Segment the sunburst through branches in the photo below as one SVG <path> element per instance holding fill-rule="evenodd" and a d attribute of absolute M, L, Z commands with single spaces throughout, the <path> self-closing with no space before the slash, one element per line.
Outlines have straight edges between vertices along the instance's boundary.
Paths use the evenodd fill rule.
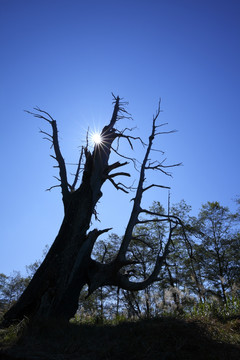
<path fill-rule="evenodd" d="M 91 135 L 91 139 L 94 145 L 96 144 L 97 145 L 101 145 L 103 141 L 102 138 L 101 134 L 97 132 L 96 132 Z"/>

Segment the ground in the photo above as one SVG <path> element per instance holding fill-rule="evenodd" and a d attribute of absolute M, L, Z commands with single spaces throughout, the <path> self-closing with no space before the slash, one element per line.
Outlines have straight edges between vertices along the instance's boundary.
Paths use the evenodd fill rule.
<path fill-rule="evenodd" d="M 59 321 L 48 323 L 38 323 L 33 326 L 22 324 L 7 330 L 1 330 L 0 337 L 0 359 L 35 360 L 108 360 L 112 359 L 139 360 L 145 359 L 172 360 L 176 359 L 183 360 L 193 359 L 212 360 L 240 360 L 240 317 L 222 320 L 199 318 L 192 319 L 168 317 L 154 319 L 126 322 L 115 324 L 83 324 L 63 323 Z"/>

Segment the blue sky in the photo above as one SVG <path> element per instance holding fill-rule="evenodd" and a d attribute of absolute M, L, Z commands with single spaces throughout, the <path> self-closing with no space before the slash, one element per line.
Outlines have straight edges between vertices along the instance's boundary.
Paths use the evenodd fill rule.
<path fill-rule="evenodd" d="M 223 205 L 233 207 L 232 199 L 240 193 L 239 189 L 240 73 L 240 2 L 236 0 L 223 1 L 219 0 L 124 0 L 120 1 L 42 0 L 0 0 L 1 75 L 0 80 L 1 138 L 1 175 L 0 180 L 1 200 L 0 253 L 0 272 L 8 274 L 14 269 L 24 271 L 25 266 L 40 258 L 45 244 L 51 244 L 57 233 L 63 214 L 60 194 L 57 189 L 49 193 L 44 190 L 56 183 L 52 175 L 57 175 L 47 142 L 42 140 L 39 129 L 48 130 L 47 124 L 24 113 L 24 109 L 30 110 L 36 105 L 50 113 L 58 122 L 61 149 L 67 162 L 76 162 L 79 152 L 79 146 L 83 144 L 87 128 L 101 128 L 108 122 L 112 111 L 112 92 L 129 102 L 128 110 L 135 121 L 119 123 L 119 127 L 137 126 L 135 134 L 146 140 L 151 128 L 151 120 L 161 96 L 162 111 L 160 121 L 170 125 L 165 130 L 178 129 L 177 133 L 159 138 L 156 147 L 165 151 L 169 163 L 183 162 L 183 166 L 174 169 L 172 178 L 150 174 L 149 183 L 153 181 L 171 187 L 171 200 L 174 204 L 184 198 L 193 208 L 193 213 L 197 213 L 203 203 L 217 200 Z M 109 185 L 103 185 L 104 196 L 98 206 L 99 216 L 102 222 L 96 225 L 100 228 L 110 227 L 121 236 L 131 209 L 130 197 L 116 191 Z M 167 192 L 158 190 L 150 190 L 144 200 L 144 205 L 149 207 L 154 199 L 167 204 Z M 141 150 L 138 145 L 133 156 L 141 158 Z M 130 153 L 126 143 L 122 143 L 122 152 Z"/>

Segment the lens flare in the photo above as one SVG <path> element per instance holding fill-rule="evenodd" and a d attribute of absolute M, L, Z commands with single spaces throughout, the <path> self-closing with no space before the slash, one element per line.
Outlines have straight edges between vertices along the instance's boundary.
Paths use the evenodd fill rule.
<path fill-rule="evenodd" d="M 92 139 L 93 143 L 98 144 L 96 145 L 100 145 L 102 143 L 102 139 L 100 133 L 95 133 L 92 135 Z"/>

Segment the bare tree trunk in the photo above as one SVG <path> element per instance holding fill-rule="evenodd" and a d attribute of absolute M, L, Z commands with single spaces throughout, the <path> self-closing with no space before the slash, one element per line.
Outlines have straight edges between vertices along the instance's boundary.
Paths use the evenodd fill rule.
<path fill-rule="evenodd" d="M 104 310 L 103 295 L 103 287 L 100 287 L 100 318 L 101 322 L 103 322 L 104 316 Z"/>
<path fill-rule="evenodd" d="M 143 194 L 152 187 L 163 188 L 168 188 L 157 184 L 152 184 L 144 188 L 146 170 L 154 170 L 168 175 L 166 168 L 177 165 L 166 166 L 164 161 L 151 161 L 150 156 L 154 138 L 158 135 L 162 134 L 159 130 L 160 125 L 155 125 L 160 112 L 160 102 L 157 112 L 152 121 L 152 129 L 147 145 L 141 139 L 125 134 L 125 130 L 119 131 L 114 128 L 116 122 L 128 114 L 118 96 L 113 98 L 115 104 L 111 120 L 108 125 L 103 128 L 101 134 L 103 144 L 95 145 L 92 154 L 88 149 L 88 144 L 82 150 L 72 186 L 68 181 L 65 163 L 60 150 L 58 139 L 58 133 L 56 121 L 46 112 L 37 108 L 37 112 L 32 115 L 48 122 L 52 128 L 52 134 L 41 131 L 52 143 L 55 154 L 54 158 L 58 164 L 62 197 L 65 212 L 63 221 L 58 234 L 46 257 L 17 303 L 5 314 L 2 325 L 7 326 L 13 322 L 27 317 L 33 320 L 41 318 L 62 318 L 68 320 L 77 312 L 79 295 L 84 285 L 88 285 L 88 296 L 103 286 L 116 286 L 131 292 L 145 289 L 149 285 L 156 281 L 160 270 L 167 256 L 172 232 L 181 221 L 175 216 L 167 215 L 151 212 L 140 207 Z M 110 154 L 112 149 L 119 155 L 118 149 L 112 147 L 114 140 L 125 138 L 133 149 L 132 140 L 139 140 L 146 148 L 145 156 L 140 167 L 139 178 L 136 194 L 133 200 L 132 211 L 118 252 L 110 263 L 102 263 L 91 259 L 92 250 L 98 236 L 110 230 L 108 229 L 88 231 L 92 216 L 95 212 L 95 206 L 102 195 L 101 188 L 104 182 L 108 179 L 116 189 L 127 192 L 125 184 L 115 182 L 115 178 L 119 176 L 131 176 L 125 172 L 110 173 L 129 162 L 108 164 Z M 124 267 L 138 263 L 135 259 L 131 259 L 126 255 L 129 245 L 133 238 L 134 227 L 142 222 L 138 216 L 144 213 L 156 218 L 147 221 L 156 221 L 157 216 L 162 222 L 166 221 L 175 226 L 170 226 L 169 237 L 164 248 L 160 249 L 156 259 L 155 266 L 150 276 L 139 282 L 130 281 L 130 276 L 121 271 Z M 83 173 L 80 186 L 76 188 L 80 172 L 83 167 Z M 82 159 L 85 155 L 84 167 L 82 165 Z M 121 157 L 133 160 L 125 156 Z"/>
<path fill-rule="evenodd" d="M 102 194 L 100 189 L 112 168 L 116 168 L 123 165 L 119 163 L 114 163 L 110 169 L 108 166 L 108 161 L 110 153 L 111 144 L 116 136 L 112 129 L 114 124 L 117 120 L 117 116 L 119 109 L 119 98 L 116 98 L 115 106 L 112 118 L 109 125 L 104 128 L 105 144 L 104 150 L 100 155 L 100 151 L 97 147 L 92 154 L 85 148 L 85 156 L 86 158 L 81 186 L 74 192 L 69 192 L 66 176 L 65 164 L 60 152 L 58 143 L 56 123 L 53 119 L 49 120 L 44 117 L 43 118 L 52 124 L 53 132 L 52 139 L 55 150 L 56 158 L 59 164 L 60 172 L 62 193 L 65 212 L 64 218 L 59 232 L 45 259 L 35 274 L 29 285 L 15 305 L 5 314 L 3 324 L 6 325 L 14 321 L 20 320 L 25 316 L 30 318 L 59 317 L 67 319 L 71 318 L 77 310 L 79 294 L 83 286 L 88 283 L 87 269 L 91 263 L 90 255 L 95 242 L 98 236 L 109 229 L 101 230 L 103 231 L 93 230 L 87 234 L 95 207 Z M 79 167 L 76 174 L 76 178 L 79 174 Z"/>
<path fill-rule="evenodd" d="M 170 268 L 166 263 L 166 267 L 168 272 L 169 278 L 169 282 L 171 286 L 172 290 L 172 294 L 174 302 L 176 306 L 177 311 L 180 311 L 181 307 L 180 305 L 180 301 L 178 293 L 175 291 L 177 288 L 177 284 L 174 283 L 174 280 L 172 274 L 170 270 Z"/>
<path fill-rule="evenodd" d="M 45 317 L 60 316 L 68 319 L 74 315 L 78 306 L 78 300 L 81 289 L 87 282 L 87 267 L 95 237 L 87 236 L 86 232 L 89 227 L 93 208 L 91 192 L 85 188 L 76 193 L 72 194 L 72 198 L 61 226 L 60 231 L 46 257 L 27 288 L 18 301 L 9 311 L 5 316 L 6 320 L 11 319 L 15 320 L 20 319 L 24 316 L 31 317 Z M 80 207 L 80 211 L 75 210 Z M 80 229 L 79 233 L 76 229 Z"/>
<path fill-rule="evenodd" d="M 120 289 L 118 287 L 117 292 L 117 296 L 116 311 L 116 318 L 118 318 L 119 314 L 119 308 L 120 298 L 119 293 Z"/>
<path fill-rule="evenodd" d="M 145 301 L 146 309 L 145 314 L 146 312 L 146 317 L 149 318 L 151 317 L 151 308 L 150 304 L 151 304 L 150 298 L 150 294 L 149 287 L 148 287 L 144 290 L 145 294 Z"/>

